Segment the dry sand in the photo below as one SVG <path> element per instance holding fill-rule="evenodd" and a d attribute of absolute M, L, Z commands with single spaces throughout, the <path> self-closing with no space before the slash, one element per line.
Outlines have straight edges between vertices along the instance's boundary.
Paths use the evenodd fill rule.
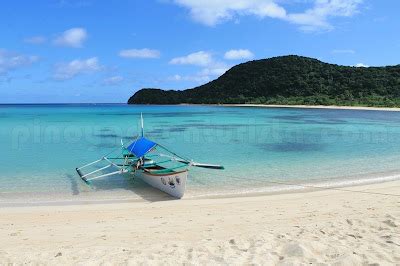
<path fill-rule="evenodd" d="M 17 263 L 61 265 L 60 264 L 104 265 L 125 264 L 165 265 L 190 264 L 226 265 L 271 264 L 291 265 L 324 263 L 339 265 L 355 265 L 376 263 L 382 265 L 400 265 L 400 196 L 347 192 L 334 190 L 234 198 L 177 200 L 150 202 L 118 203 L 87 205 L 20 207 L 0 208 L 0 264 Z M 400 180 L 385 183 L 354 187 L 348 189 L 361 191 L 396 194 L 400 195 Z"/>

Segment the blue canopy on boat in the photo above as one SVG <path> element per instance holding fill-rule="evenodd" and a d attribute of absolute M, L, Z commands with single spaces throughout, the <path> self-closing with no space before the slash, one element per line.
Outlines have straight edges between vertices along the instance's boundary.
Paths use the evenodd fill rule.
<path fill-rule="evenodd" d="M 141 157 L 143 156 L 153 149 L 153 148 L 158 144 L 154 142 L 143 137 L 141 137 L 127 147 L 127 150 L 131 153 L 137 157 Z"/>

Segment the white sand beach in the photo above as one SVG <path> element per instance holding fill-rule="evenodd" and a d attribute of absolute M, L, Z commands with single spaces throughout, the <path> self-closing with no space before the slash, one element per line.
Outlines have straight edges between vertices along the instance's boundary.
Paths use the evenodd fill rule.
<path fill-rule="evenodd" d="M 276 105 L 270 104 L 272 105 L 264 104 L 223 104 L 219 105 L 215 105 L 217 106 L 238 107 L 251 107 L 272 108 L 291 108 L 312 109 L 324 109 L 345 110 L 356 110 L 377 111 L 388 111 L 399 112 L 400 108 L 394 107 L 379 107 L 357 106 L 338 106 L 334 105 L 330 106 L 324 105 Z"/>
<path fill-rule="evenodd" d="M 325 263 L 339 265 L 358 265 L 362 264 L 387 265 L 400 264 L 400 195 L 400 181 L 346 188 L 346 190 L 370 192 L 374 194 L 332 190 L 272 195 L 212 199 L 189 199 L 164 201 L 99 204 L 86 204 L 62 206 L 11 207 L 0 208 L 0 264 L 35 264 L 52 265 L 68 264 L 95 265 L 135 264 L 153 265 L 202 264 L 237 265 L 269 265 L 273 264 L 288 265 Z"/>

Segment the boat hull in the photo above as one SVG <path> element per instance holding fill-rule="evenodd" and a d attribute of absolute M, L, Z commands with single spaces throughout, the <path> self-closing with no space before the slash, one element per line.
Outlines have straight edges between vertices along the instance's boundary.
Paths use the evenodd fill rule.
<path fill-rule="evenodd" d="M 153 187 L 162 191 L 176 198 L 182 198 L 185 192 L 187 178 L 188 174 L 187 170 L 185 171 L 162 175 L 152 174 L 148 172 L 142 171 L 144 170 L 140 170 L 135 172 L 135 176 L 142 179 L 146 183 Z"/>

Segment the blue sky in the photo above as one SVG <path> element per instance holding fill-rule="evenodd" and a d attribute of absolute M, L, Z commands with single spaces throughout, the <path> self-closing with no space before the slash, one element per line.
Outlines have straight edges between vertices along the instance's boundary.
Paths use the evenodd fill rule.
<path fill-rule="evenodd" d="M 154 87 L 168 89 L 181 89 L 194 87 L 216 78 L 233 65 L 250 60 L 292 54 L 314 57 L 326 62 L 352 66 L 376 66 L 400 64 L 400 20 L 398 16 L 400 1 L 394 0 L 226 0 L 139 0 L 135 1 L 121 0 L 108 1 L 82 0 L 50 0 L 30 1 L 17 0 L 1 2 L 0 17 L 0 103 L 13 103 L 108 102 L 112 103 L 125 102 L 134 92 L 143 87 Z"/>

